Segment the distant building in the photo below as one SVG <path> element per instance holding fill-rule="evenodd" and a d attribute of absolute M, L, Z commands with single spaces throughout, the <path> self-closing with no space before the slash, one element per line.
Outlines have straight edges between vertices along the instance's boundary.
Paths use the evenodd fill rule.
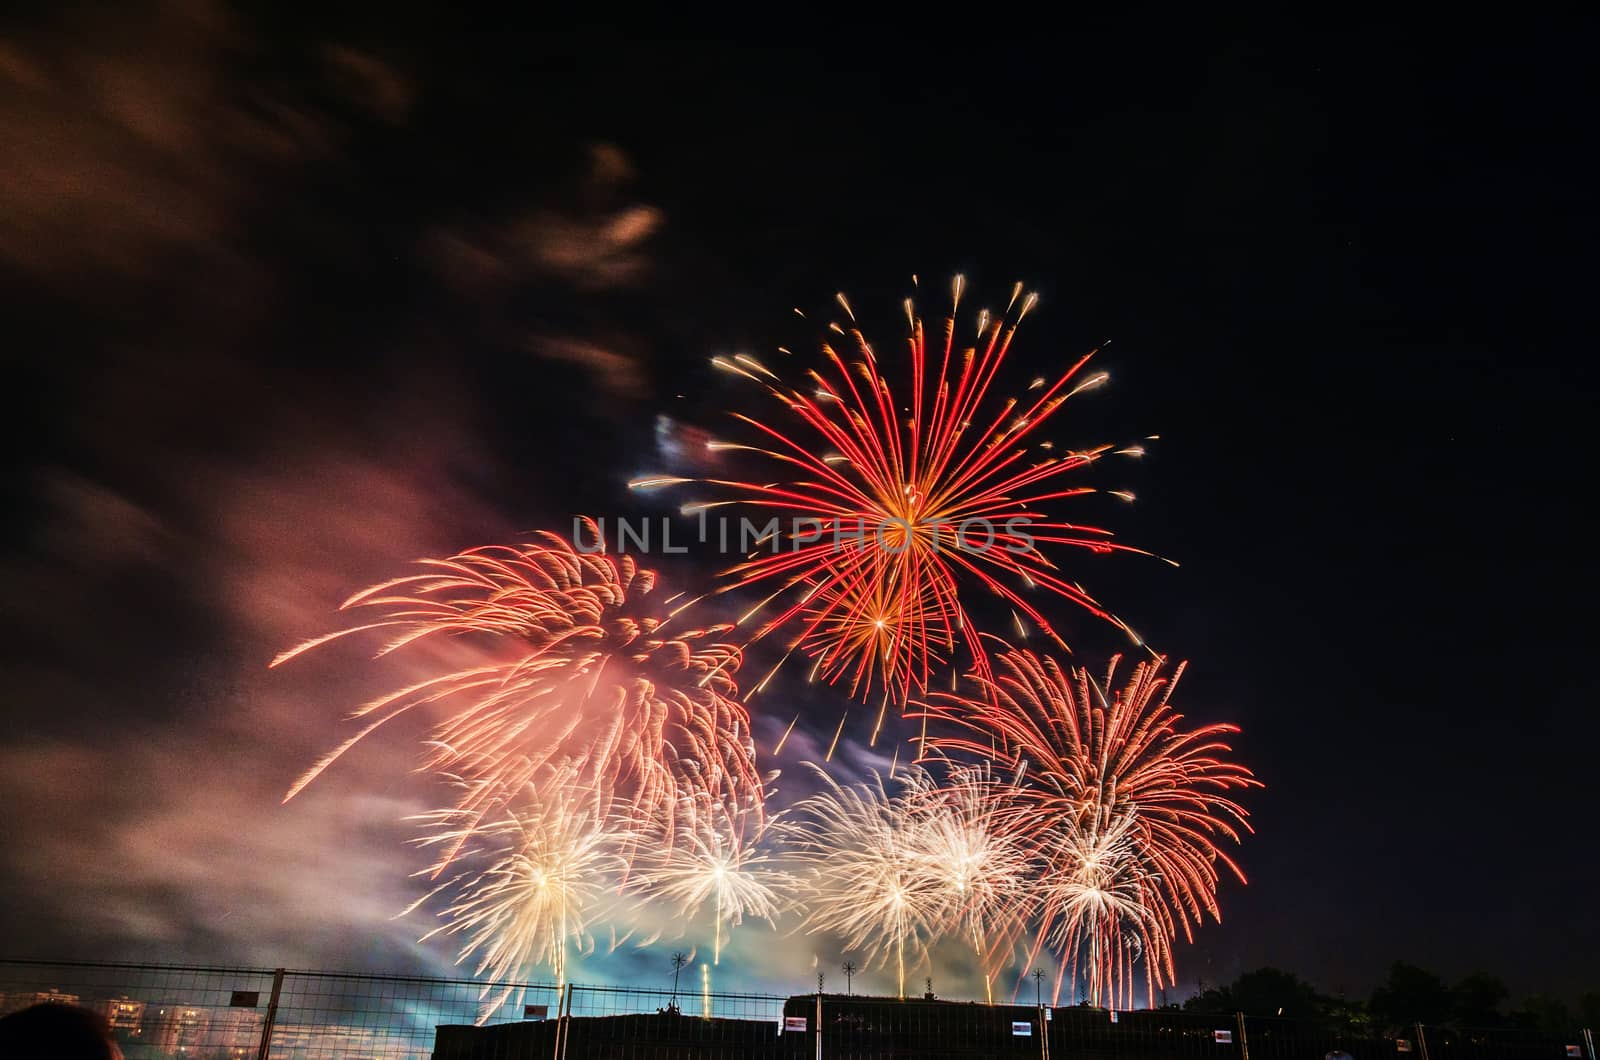
<path fill-rule="evenodd" d="M 209 1044 L 210 1012 L 206 1007 L 150 1004 L 146 1006 L 143 1021 L 145 1025 L 142 1040 L 147 1042 L 159 1053 L 175 1056 L 199 1055 L 202 1048 Z"/>
<path fill-rule="evenodd" d="M 68 1005 L 79 1005 L 80 995 L 64 993 L 52 987 L 49 991 L 20 992 L 8 994 L 0 994 L 0 1016 L 25 1009 L 40 1003 L 54 1003 Z"/>
<path fill-rule="evenodd" d="M 145 1002 L 131 999 L 125 996 L 97 1002 L 94 1006 L 106 1019 L 115 1037 L 120 1041 L 139 1040 L 142 1034 L 144 1014 L 146 1006 Z"/>
<path fill-rule="evenodd" d="M 429 1053 L 428 1045 L 415 1043 L 407 1035 L 386 1029 L 327 1024 L 278 1024 L 273 1028 L 272 1051 L 274 1055 L 292 1056 L 299 1060 L 427 1060 Z"/>
<path fill-rule="evenodd" d="M 265 1017 L 258 1011 L 250 1008 L 230 1008 L 213 1010 L 208 1041 L 208 1058 L 226 1058 L 230 1060 L 243 1060 L 256 1057 Z"/>

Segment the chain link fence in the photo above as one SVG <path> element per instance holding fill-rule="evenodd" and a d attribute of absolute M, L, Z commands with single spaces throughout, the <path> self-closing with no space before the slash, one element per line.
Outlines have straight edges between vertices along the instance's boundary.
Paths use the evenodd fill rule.
<path fill-rule="evenodd" d="M 0 1015 L 46 1000 L 82 1005 L 105 1015 L 127 1060 L 182 1057 L 191 1060 L 429 1060 L 435 1049 L 436 1028 L 444 1024 L 497 1025 L 556 1015 L 562 992 L 553 984 L 517 983 L 485 995 L 482 984 L 471 980 L 221 967 L 0 960 Z"/>
<path fill-rule="evenodd" d="M 1115 1011 L 818 994 L 788 996 L 716 992 L 691 968 L 676 990 L 525 982 L 486 988 L 475 980 L 237 967 L 0 960 L 0 1015 L 48 1001 L 86 1006 L 105 1016 L 127 1060 L 644 1060 L 863 1060 L 1008 1058 L 1054 1060 L 1321 1060 L 1341 1052 L 1354 1060 L 1597 1060 L 1593 1034 L 1415 1026 L 1382 1036 L 1323 1021 L 1199 1014 L 1172 1010 Z"/>

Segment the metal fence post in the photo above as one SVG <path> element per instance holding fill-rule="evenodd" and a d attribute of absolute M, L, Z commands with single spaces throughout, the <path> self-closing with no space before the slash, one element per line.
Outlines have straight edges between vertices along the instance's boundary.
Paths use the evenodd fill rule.
<path fill-rule="evenodd" d="M 818 990 L 816 1002 L 816 1017 L 815 1060 L 823 1060 L 823 1045 L 822 1041 L 823 1025 L 822 1021 L 823 1013 L 823 1003 L 821 989 Z"/>
<path fill-rule="evenodd" d="M 1248 1042 L 1247 1037 L 1245 1014 L 1241 1011 L 1236 1014 L 1239 1037 L 1241 1060 L 1249 1060 Z"/>
<path fill-rule="evenodd" d="M 564 1017 L 566 994 L 564 985 L 558 994 L 557 1001 L 555 1022 L 556 1030 L 554 1034 L 554 1041 L 552 1055 L 552 1060 L 561 1060 L 561 1033 Z"/>
<path fill-rule="evenodd" d="M 1415 1022 L 1414 1027 L 1418 1042 L 1418 1049 L 1420 1056 L 1420 1060 L 1429 1060 L 1428 1050 L 1423 1025 L 1419 1022 Z"/>
<path fill-rule="evenodd" d="M 1596 1050 L 1594 1036 L 1592 1030 L 1588 1028 L 1583 1028 L 1582 1033 L 1584 1042 L 1587 1049 L 1589 1060 L 1600 1060 L 1596 1055 Z"/>
<path fill-rule="evenodd" d="M 569 1025 L 572 1007 L 571 1001 L 574 984 L 568 982 L 558 996 L 556 1029 L 554 1051 L 554 1060 L 564 1060 L 567 1046 L 567 1038 L 570 1032 Z"/>
<path fill-rule="evenodd" d="M 1049 1060 L 1048 1035 L 1049 1028 L 1046 1021 L 1045 1008 L 1040 1004 L 1036 1010 L 1036 1014 L 1040 1040 L 1041 1060 Z"/>
<path fill-rule="evenodd" d="M 267 1012 L 264 1019 L 257 1056 L 257 1060 L 268 1060 L 270 1054 L 271 1040 L 280 999 L 281 990 L 286 969 L 279 968 L 274 970 L 273 979 Z"/>

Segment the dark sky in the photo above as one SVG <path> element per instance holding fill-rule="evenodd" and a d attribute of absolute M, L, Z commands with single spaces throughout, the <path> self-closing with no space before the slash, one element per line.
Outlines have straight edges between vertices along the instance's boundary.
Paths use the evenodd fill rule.
<path fill-rule="evenodd" d="M 626 507 L 625 481 L 657 466 L 656 415 L 719 430 L 739 392 L 707 367 L 709 355 L 796 342 L 792 306 L 821 307 L 843 289 L 887 344 L 913 273 L 930 302 L 955 271 L 996 301 L 1020 278 L 1042 294 L 1011 368 L 1024 381 L 1101 342 L 1113 385 L 1071 413 L 1078 441 L 1162 436 L 1144 463 L 1114 472 L 1140 501 L 1108 511 L 1122 538 L 1182 561 L 1094 560 L 1080 576 L 1160 649 L 1192 661 L 1182 702 L 1191 717 L 1241 723 L 1240 754 L 1268 785 L 1250 801 L 1257 833 L 1238 854 L 1251 883 L 1223 887 L 1224 920 L 1177 953 L 1184 988 L 1270 962 L 1363 995 L 1394 958 L 1568 995 L 1596 986 L 1594 749 L 1600 734 L 1589 649 L 1596 578 L 1584 497 L 1594 456 L 1592 68 L 1583 31 L 1541 35 L 1408 26 L 978 25 L 955 39 L 772 36 L 711 42 L 330 16 L 326 25 L 198 5 L 138 17 L 88 11 L 36 18 L 0 32 L 0 254 L 15 451 L 3 542 L 4 712 L 1 930 L 6 952 L 403 966 L 427 962 L 385 918 L 409 900 L 398 815 L 418 804 L 400 740 L 283 810 L 276 797 L 301 764 L 343 736 L 338 714 L 361 693 L 357 654 L 285 678 L 262 669 L 278 648 L 328 627 L 335 602 L 409 559 Z M 1091 660 L 1119 647 L 1105 631 L 1077 622 L 1075 644 Z"/>

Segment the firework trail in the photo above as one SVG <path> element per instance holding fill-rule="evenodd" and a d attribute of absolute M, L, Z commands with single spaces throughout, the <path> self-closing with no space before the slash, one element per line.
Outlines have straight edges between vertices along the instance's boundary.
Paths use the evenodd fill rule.
<path fill-rule="evenodd" d="M 299 778 L 284 797 L 290 799 L 360 740 L 387 722 L 418 707 L 438 704 L 449 711 L 427 740 L 422 767 L 457 779 L 462 789 L 455 839 L 440 862 L 440 872 L 473 833 L 473 823 L 489 820 L 531 785 L 536 801 L 586 791 L 600 817 L 626 810 L 636 831 L 672 840 L 679 830 L 675 811 L 721 801 L 760 803 L 762 793 L 746 714 L 733 678 L 741 659 L 738 648 L 715 641 L 729 626 L 666 632 L 670 614 L 649 599 L 655 572 L 637 567 L 632 557 L 581 552 L 565 539 L 546 532 L 532 544 L 474 548 L 448 558 L 420 561 L 423 572 L 396 578 L 354 594 L 341 609 L 375 612 L 373 620 L 307 641 L 274 659 L 274 666 L 341 637 L 375 630 L 387 635 L 377 656 L 450 638 L 466 638 L 481 654 L 473 666 L 443 666 L 441 672 L 367 703 L 351 714 L 363 727 Z"/>
<path fill-rule="evenodd" d="M 403 917 L 441 893 L 451 896 L 439 915 L 445 923 L 422 937 L 460 936 L 457 963 L 473 960 L 475 975 L 486 977 L 484 1013 L 495 1011 L 513 989 L 503 983 L 519 978 L 535 965 L 549 966 L 561 987 L 567 979 L 569 949 L 593 951 L 592 923 L 617 913 L 622 880 L 628 868 L 627 850 L 639 841 L 628 819 L 601 813 L 590 800 L 557 796 L 554 800 L 541 793 L 536 804 L 485 823 L 470 810 L 446 809 L 421 816 L 426 831 L 418 844 L 449 851 L 421 875 L 435 875 L 456 860 L 473 863 L 402 912 Z"/>
<path fill-rule="evenodd" d="M 1037 301 L 1018 284 L 1004 313 L 980 312 L 973 346 L 958 344 L 956 318 L 965 281 L 955 278 L 951 311 L 931 343 L 910 299 L 905 302 L 911 380 L 892 385 L 842 294 L 837 299 L 847 323 L 833 323 L 821 350 L 828 368 L 809 372 L 805 387 L 791 387 L 753 357 L 716 358 L 713 364 L 764 386 L 789 412 L 788 423 L 736 414 L 755 434 L 749 444 L 713 444 L 713 449 L 746 451 L 776 466 L 758 481 L 704 480 L 731 498 L 685 508 L 692 512 L 723 504 L 745 504 L 807 528 L 775 532 L 766 545 L 729 570 L 730 586 L 769 586 L 772 592 L 752 616 L 787 594 L 753 635 L 758 639 L 794 621 L 801 627 L 792 644 L 820 660 L 822 676 L 831 682 L 849 675 L 852 695 L 869 695 L 875 669 L 889 697 L 903 705 L 913 690 L 925 689 L 941 655 L 963 638 L 981 673 L 988 674 L 987 656 L 963 599 L 962 583 L 971 580 L 996 595 L 1064 647 L 1054 625 L 1018 589 L 1039 586 L 1127 629 L 1059 569 L 1052 557 L 1066 549 L 1139 551 L 1112 542 L 1109 529 L 1060 521 L 1048 512 L 1063 500 L 1097 491 L 1061 480 L 1108 454 L 1141 455 L 1141 448 L 1102 446 L 1062 454 L 1039 435 L 1069 398 L 1104 382 L 1105 374 L 1083 374 L 1093 350 L 1053 379 L 1039 378 L 1019 397 L 992 398 L 1017 325 Z M 691 481 L 659 476 L 635 481 L 639 489 Z M 869 632 L 879 620 L 893 627 L 888 641 Z"/>
<path fill-rule="evenodd" d="M 979 695 L 935 694 L 926 708 L 929 717 L 956 724 L 955 735 L 934 734 L 929 744 L 942 750 L 1002 762 L 1022 775 L 1020 799 L 1033 834 L 1031 848 L 1045 863 L 1046 888 L 1034 950 L 1048 944 L 1058 953 L 1062 975 L 1085 971 L 1091 1004 L 1126 1002 L 1132 993 L 1132 968 L 1141 954 L 1147 997 L 1153 1002 L 1154 988 L 1174 980 L 1171 941 L 1180 929 L 1188 941 L 1206 913 L 1220 920 L 1216 894 L 1221 864 L 1243 882 L 1244 874 L 1218 843 L 1240 841 L 1249 816 L 1231 793 L 1261 785 L 1246 767 L 1228 760 L 1227 736 L 1239 730 L 1226 723 L 1188 728 L 1169 701 L 1184 667 L 1163 678 L 1163 659 L 1138 664 L 1126 685 L 1112 693 L 1118 660 L 1113 658 L 1100 684 L 1083 669 L 1065 671 L 1053 659 L 1014 649 L 998 657 L 993 679 L 979 678 Z"/>

